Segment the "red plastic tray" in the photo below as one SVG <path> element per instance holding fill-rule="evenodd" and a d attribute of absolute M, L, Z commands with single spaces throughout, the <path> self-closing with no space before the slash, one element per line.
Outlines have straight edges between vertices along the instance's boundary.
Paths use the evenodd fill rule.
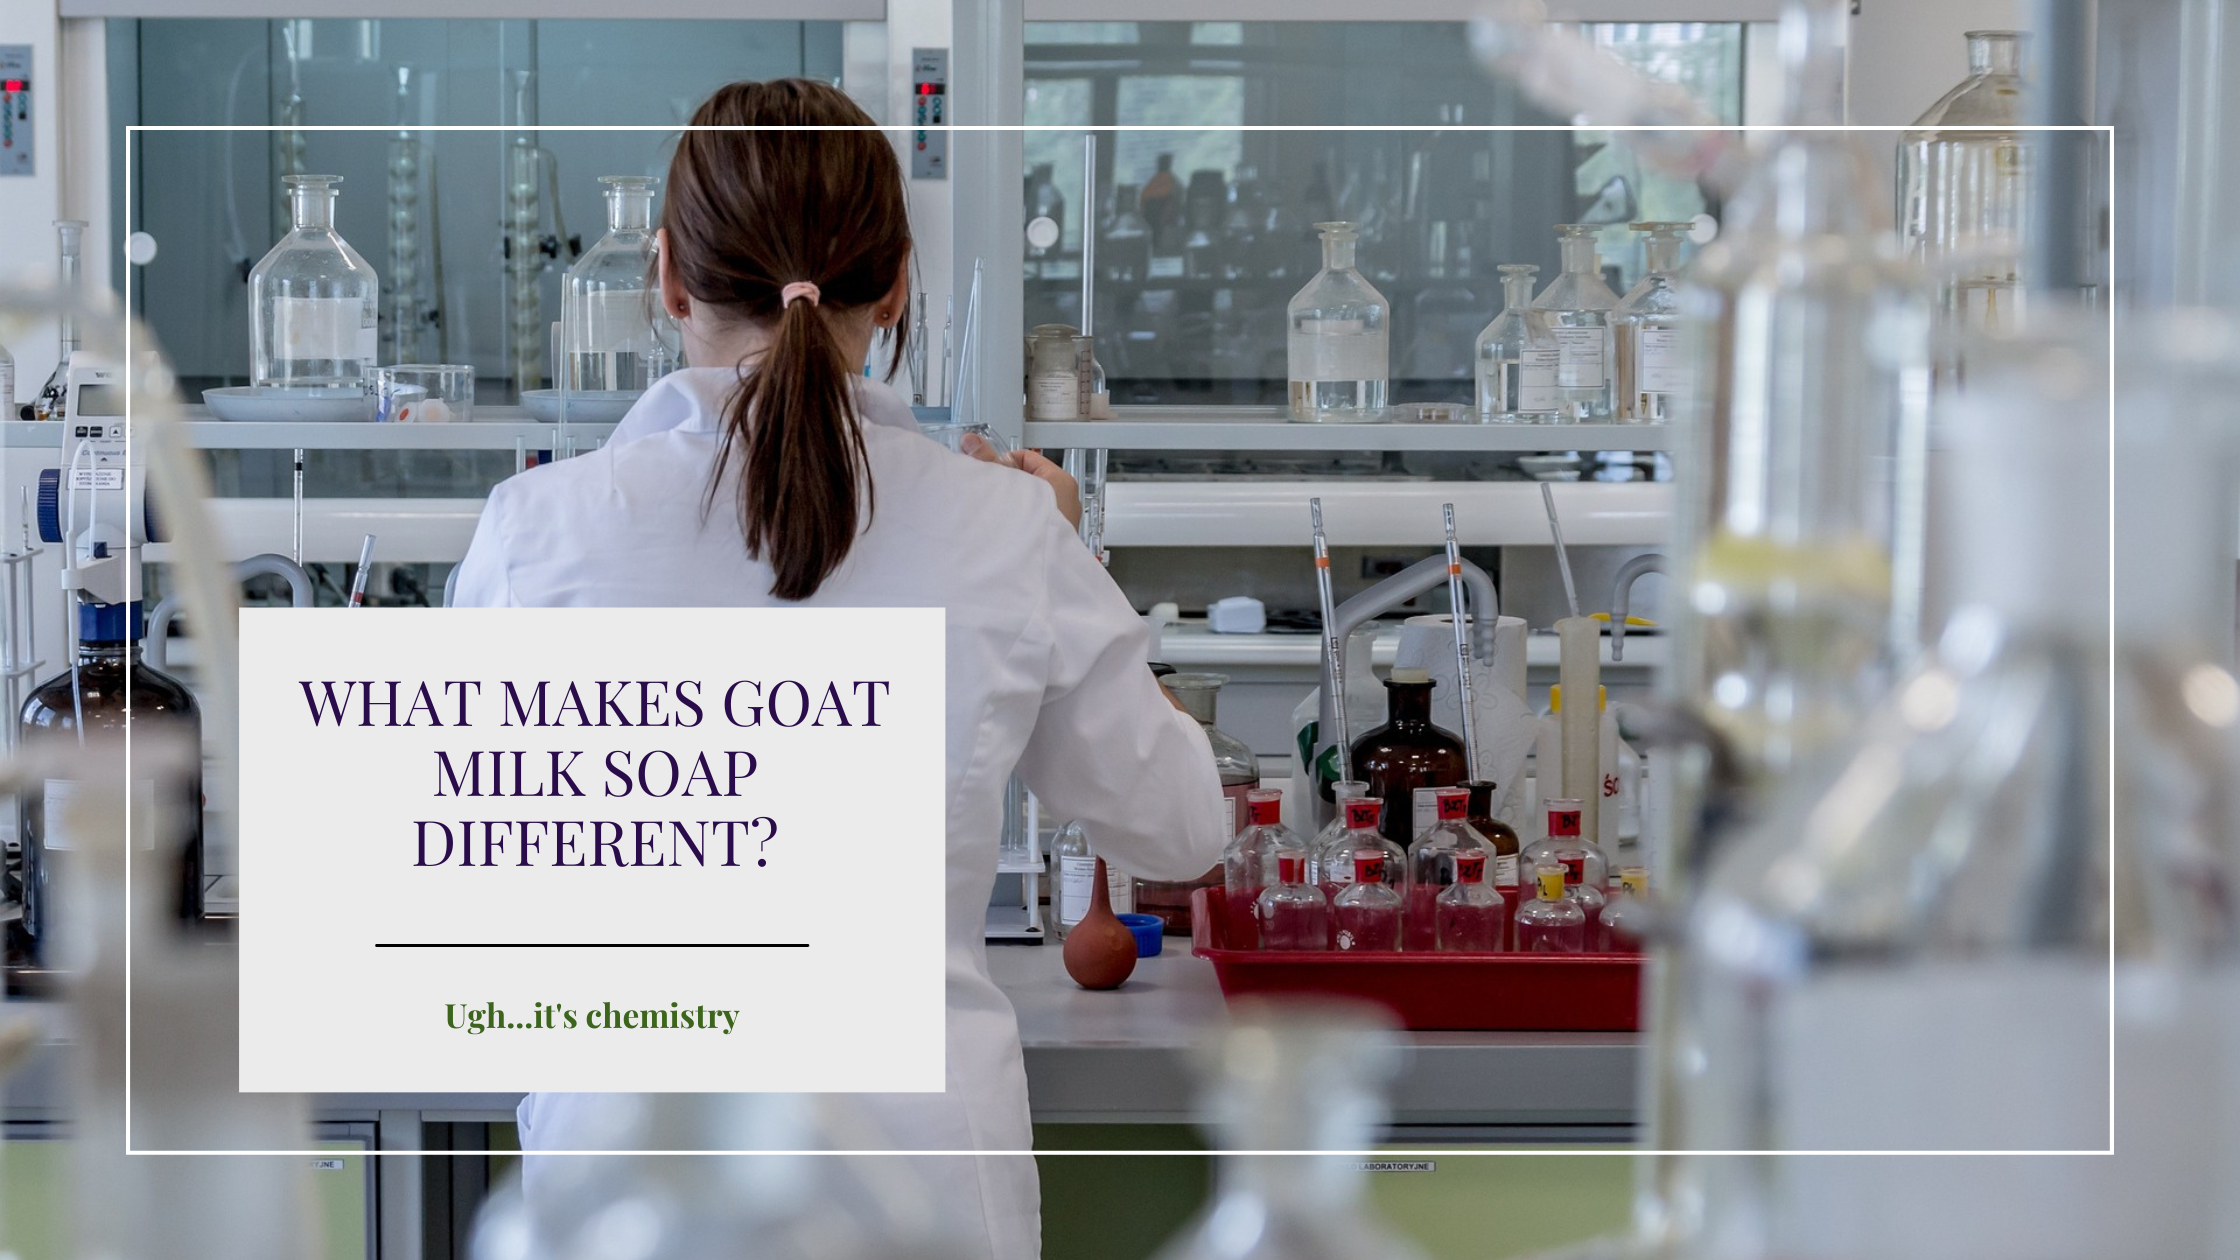
<path fill-rule="evenodd" d="M 1638 1031 L 1639 1023 L 1641 956 L 1637 954 L 1555 955 L 1551 954 L 1351 953 L 1230 949 L 1226 946 L 1229 908 L 1225 889 L 1203 887 L 1192 894 L 1192 954 L 1211 960 L 1224 995 L 1231 1000 L 1258 995 L 1323 994 L 1373 1001 L 1391 1009 L 1407 1030 Z"/>

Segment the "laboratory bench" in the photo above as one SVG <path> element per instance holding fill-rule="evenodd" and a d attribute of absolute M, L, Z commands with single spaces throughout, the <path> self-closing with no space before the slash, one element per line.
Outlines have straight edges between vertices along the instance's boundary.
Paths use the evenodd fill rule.
<path fill-rule="evenodd" d="M 1189 1124 L 1196 1116 L 1190 1051 L 1229 1019 L 1209 962 L 1189 955 L 1187 940 L 1170 936 L 1161 955 L 1142 960 L 1122 989 L 1106 992 L 1083 991 L 1065 975 L 1058 945 L 988 945 L 990 972 L 1017 1008 L 1034 1121 L 1046 1124 Z M 1392 1089 L 1394 1141 L 1476 1143 L 1623 1142 L 1632 1134 L 1638 1037 L 1628 1033 L 1422 1032 L 1405 1034 L 1411 1050 Z M 420 1150 L 424 1123 L 511 1123 L 519 1093 L 440 1094 L 321 1094 L 313 1099 L 313 1117 L 323 1125 L 373 1125 L 380 1150 Z M 49 1037 L 5 1082 L 5 1119 L 12 1130 L 66 1121 L 63 1047 L 68 1043 L 58 1006 L 10 999 L 6 1015 L 29 1011 L 49 1024 Z"/>

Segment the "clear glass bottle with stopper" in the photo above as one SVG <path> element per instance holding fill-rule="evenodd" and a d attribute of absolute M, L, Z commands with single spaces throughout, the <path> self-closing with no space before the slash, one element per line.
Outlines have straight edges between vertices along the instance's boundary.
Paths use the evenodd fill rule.
<path fill-rule="evenodd" d="M 2025 125 L 2022 68 L 2026 36 L 2016 31 L 1981 30 L 1966 32 L 1969 76 L 1935 103 L 1902 138 L 1899 154 L 1899 229 L 1906 253 L 1936 279 L 1940 326 L 1946 331 L 1999 328 L 2020 317 L 2025 236 L 2030 229 L 2030 147 Z"/>
<path fill-rule="evenodd" d="M 1535 896 L 1519 908 L 1515 924 L 1516 950 L 1522 952 L 1582 953 L 1586 948 L 1586 916 L 1579 904 L 1566 894 L 1564 868 L 1553 863 L 1541 863 L 1533 871 Z"/>
<path fill-rule="evenodd" d="M 1560 349 L 1544 315 L 1533 307 L 1533 286 L 1539 267 L 1528 264 L 1504 264 L 1499 267 L 1506 304 L 1481 333 L 1476 344 L 1476 404 L 1481 422 L 1546 423 L 1561 419 L 1560 401 L 1555 388 Z"/>
<path fill-rule="evenodd" d="M 1163 676 L 1160 681 L 1181 708 L 1199 722 L 1211 746 L 1223 797 L 1227 836 L 1232 838 L 1245 828 L 1245 795 L 1259 786 L 1259 765 L 1251 748 L 1216 725 L 1219 690 L 1229 681 L 1226 675 L 1178 672 Z M 1224 870 L 1218 862 L 1196 881 L 1137 881 L 1135 903 L 1139 912 L 1159 916 L 1167 934 L 1188 936 L 1191 931 L 1191 895 L 1197 888 L 1223 888 Z"/>
<path fill-rule="evenodd" d="M 1332 906 L 1332 945 L 1336 946 L 1336 915 L 1339 902 L 1345 892 L 1364 875 L 1389 886 L 1395 905 L 1401 900 L 1406 878 L 1406 852 L 1387 838 L 1380 829 L 1382 802 L 1375 797 L 1364 794 L 1340 798 L 1338 835 L 1317 847 L 1311 861 L 1311 876 Z"/>
<path fill-rule="evenodd" d="M 1323 267 L 1291 301 L 1287 311 L 1287 348 L 1291 420 L 1315 423 L 1364 423 L 1384 420 L 1389 402 L 1389 366 L 1390 304 L 1354 266 L 1359 226 L 1348 221 L 1316 224 L 1323 246 Z"/>
<path fill-rule="evenodd" d="M 1330 945 L 1329 904 L 1323 891 L 1308 880 L 1306 854 L 1295 850 L 1279 850 L 1276 855 L 1275 879 L 1250 903 L 1259 947 L 1270 950 L 1327 950 Z"/>
<path fill-rule="evenodd" d="M 1459 854 L 1455 864 L 1455 881 L 1437 893 L 1432 906 L 1434 948 L 1444 952 L 1493 952 L 1505 949 L 1508 920 L 1508 901 L 1498 888 L 1487 882 L 1487 858 L 1480 852 Z"/>
<path fill-rule="evenodd" d="M 1613 314 L 1620 301 L 1603 280 L 1595 240 L 1596 225 L 1560 223 L 1558 230 L 1564 269 L 1532 304 L 1547 320 L 1559 351 L 1556 388 L 1561 420 L 1569 422 L 1606 422 L 1612 418 L 1614 390 Z"/>
<path fill-rule="evenodd" d="M 1051 904 L 1051 931 L 1060 941 L 1088 911 L 1095 885 L 1097 858 L 1085 827 L 1078 821 L 1067 821 L 1052 839 L 1055 879 Z M 1110 903 L 1116 915 L 1133 912 L 1134 879 L 1106 862 L 1106 879 Z"/>
<path fill-rule="evenodd" d="M 1247 792 L 1245 802 L 1247 826 L 1230 842 L 1223 856 L 1224 883 L 1229 911 L 1230 945 L 1234 948 L 1254 948 L 1257 944 L 1250 910 L 1275 877 L 1279 857 L 1288 852 L 1305 861 L 1306 843 L 1281 822 L 1282 792 L 1271 789 L 1257 789 Z"/>
<path fill-rule="evenodd" d="M 1680 247 L 1694 225 L 1683 222 L 1642 222 L 1631 225 L 1633 230 L 1644 234 L 1645 275 L 1622 299 L 1615 315 L 1619 420 L 1633 422 L 1671 421 L 1693 388 L 1693 366 L 1685 352 L 1678 320 L 1680 302 L 1677 290 Z"/>
<path fill-rule="evenodd" d="M 654 331 L 659 309 L 659 294 L 652 272 L 654 243 L 653 206 L 658 181 L 652 177 L 601 175 L 607 214 L 607 231 L 568 270 L 564 281 L 561 338 L 565 356 L 561 387 L 575 393 L 640 393 L 664 372 L 666 355 Z"/>
<path fill-rule="evenodd" d="M 1467 856 L 1479 858 L 1482 879 L 1484 862 L 1492 856 L 1489 843 L 1468 825 L 1469 789 L 1460 787 L 1416 789 L 1419 810 L 1428 796 L 1434 812 L 1430 825 L 1420 830 L 1408 850 L 1406 949 L 1430 950 L 1436 947 L 1436 916 L 1433 905 L 1442 892 L 1460 879 L 1458 863 Z"/>
<path fill-rule="evenodd" d="M 355 389 L 369 381 L 378 356 L 378 275 L 334 228 L 334 212 L 341 176 L 307 174 L 286 177 L 294 220 L 292 229 L 254 267 L 249 275 L 253 385 L 260 387 L 288 389 Z"/>

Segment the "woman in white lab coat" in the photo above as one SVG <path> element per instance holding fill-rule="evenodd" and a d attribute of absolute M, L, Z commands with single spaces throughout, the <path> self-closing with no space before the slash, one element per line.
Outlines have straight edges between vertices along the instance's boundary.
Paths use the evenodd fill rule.
<path fill-rule="evenodd" d="M 938 606 L 946 609 L 947 1092 L 858 1098 L 902 1150 L 1026 1152 L 1032 1141 L 1016 1016 L 987 970 L 982 927 L 997 862 L 1002 790 L 1014 769 L 1055 817 L 1083 819 L 1105 855 L 1146 878 L 1191 879 L 1219 860 L 1223 807 L 1207 741 L 1192 719 L 1172 708 L 1145 666 L 1145 630 L 1126 600 L 1081 545 L 1052 495 L 1079 512 L 1071 479 L 1039 457 L 965 459 L 918 434 L 898 396 L 855 372 L 878 329 L 904 336 L 909 245 L 902 171 L 886 139 L 870 131 L 686 131 L 670 167 L 658 246 L 662 301 L 683 327 L 689 363 L 648 391 L 602 450 L 523 473 L 493 490 L 458 578 L 456 603 L 485 606 Z M 1039 1253 L 1038 1191 L 1030 1155 L 910 1159 L 996 1260 L 1027 1260 Z M 698 109 L 694 125 L 872 126 L 872 120 L 827 84 L 792 80 L 724 87 Z M 531 1096 L 520 1109 L 525 1149 L 568 1149 L 579 1097 Z"/>

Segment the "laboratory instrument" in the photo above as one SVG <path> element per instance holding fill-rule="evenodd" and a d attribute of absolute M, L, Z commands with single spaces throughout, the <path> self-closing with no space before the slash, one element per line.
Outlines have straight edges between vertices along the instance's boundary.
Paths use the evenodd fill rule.
<path fill-rule="evenodd" d="M 1484 853 L 1466 853 L 1456 857 L 1454 882 L 1439 891 L 1431 906 L 1435 924 L 1431 933 L 1433 948 L 1445 952 L 1496 952 L 1505 949 L 1509 916 L 1508 903 L 1501 891 L 1485 881 L 1486 861 Z"/>
<path fill-rule="evenodd" d="M 1384 835 L 1380 828 L 1383 805 L 1377 797 L 1365 793 L 1342 800 L 1337 835 L 1318 842 L 1310 855 L 1309 874 L 1332 906 L 1333 932 L 1331 943 L 1334 948 L 1338 899 L 1354 883 L 1366 875 L 1391 888 L 1394 905 L 1402 902 L 1407 871 L 1407 852 Z M 1373 904 L 1382 905 L 1384 898 L 1376 898 Z"/>
<path fill-rule="evenodd" d="M 1325 852 L 1342 853 L 1341 843 L 1348 827 L 1345 805 L 1347 801 L 1368 796 L 1368 785 L 1358 780 L 1342 780 L 1333 785 L 1334 812 L 1331 820 L 1310 839 L 1308 846 L 1308 879 L 1319 886 L 1338 881 L 1334 878 L 1327 881 L 1323 875 Z M 1343 871 L 1350 872 L 1350 864 L 1342 866 Z"/>
<path fill-rule="evenodd" d="M 2031 145 L 2025 132 L 2023 64 L 2027 36 L 2014 30 L 1967 31 L 1968 77 L 1933 104 L 1902 137 L 1899 152 L 1898 226 L 1905 253 L 1935 279 L 1941 347 L 1950 347 L 1952 333 L 2003 327 L 2020 317 L 2026 233 L 2031 229 Z"/>
<path fill-rule="evenodd" d="M 382 422 L 409 423 L 464 423 L 473 420 L 474 369 L 471 365 L 405 363 L 380 367 L 374 370 L 374 391 L 377 402 L 376 419 Z"/>
<path fill-rule="evenodd" d="M 1218 1041 L 1196 1052 L 1214 1146 L 1233 1153 L 1214 1157 L 1214 1197 L 1153 1260 L 1424 1260 L 1420 1249 L 1379 1217 L 1359 1152 L 1372 1149 L 1386 1110 L 1380 1094 L 1401 1063 L 1389 1016 L 1366 1004 L 1308 1001 L 1245 1007 Z"/>
<path fill-rule="evenodd" d="M 557 162 L 553 154 L 539 145 L 537 130 L 537 86 L 534 70 L 522 69 L 511 71 L 512 129 L 503 155 L 505 252 L 503 306 L 509 358 L 518 395 L 543 386 L 550 330 L 543 314 L 540 277 L 565 248 L 575 248 L 561 216 Z M 544 199 L 549 190 L 556 233 L 542 233 Z"/>
<path fill-rule="evenodd" d="M 2110 861 L 2133 843 L 2111 832 L 2108 589 L 2110 408 L 2106 324 L 2033 308 L 2031 337 L 1987 338 L 1968 348 L 1969 385 L 1939 422 L 1956 466 L 1939 550 L 1966 596 L 1927 657 L 1828 759 L 1783 784 L 1765 811 L 1714 857 L 1686 924 L 1691 951 L 1686 1025 L 1701 1056 L 1684 1135 L 1688 1149 L 2066 1151 L 2104 1149 L 2112 1138 Z M 1711 1219 L 1712 1237 L 1771 1234 L 1774 1250 L 1797 1250 L 1779 1231 L 1829 1209 L 1864 1222 L 1874 1186 L 1846 1184 L 1840 1171 L 1760 1156 L 1726 1165 Z M 1874 1227 L 1891 1245 L 1881 1254 L 1921 1254 L 1895 1222 Z M 2107 1254 L 2129 1248 L 2113 1234 L 2086 1254 Z"/>
<path fill-rule="evenodd" d="M 1680 247 L 1694 226 L 1687 222 L 1638 222 L 1631 229 L 1644 235 L 1645 275 L 1620 301 L 1613 317 L 1617 358 L 1617 419 L 1629 422 L 1662 422 L 1674 419 L 1692 394 L 1694 373 L 1679 323 L 1678 272 Z"/>
<path fill-rule="evenodd" d="M 1535 896 L 1519 908 L 1515 920 L 1516 948 L 1518 952 L 1586 953 L 1586 917 L 1583 908 L 1567 894 L 1563 867 L 1550 863 L 1541 863 L 1534 868 Z"/>
<path fill-rule="evenodd" d="M 1245 802 L 1247 826 L 1230 841 L 1223 856 L 1224 885 L 1229 905 L 1240 910 L 1255 904 L 1267 885 L 1278 854 L 1289 851 L 1305 855 L 1305 843 L 1281 823 L 1282 792 L 1271 789 L 1256 789 L 1247 793 Z M 1258 944 L 1250 931 L 1232 931 L 1233 946 L 1252 949 Z M 1235 926 L 1244 916 L 1239 914 L 1229 921 Z"/>
<path fill-rule="evenodd" d="M 1390 952 L 1400 950 L 1405 895 L 1392 887 L 1385 853 L 1364 847 L 1353 852 L 1354 879 L 1331 901 L 1332 948 L 1341 952 Z"/>
<path fill-rule="evenodd" d="M 1581 615 L 1576 586 L 1561 528 L 1560 519 L 1550 483 L 1542 481 L 1540 485 L 1540 492 L 1549 525 L 1559 572 L 1562 580 L 1567 605 L 1571 619 L 1579 619 Z"/>
<path fill-rule="evenodd" d="M 334 209 L 342 177 L 327 175 L 286 176 L 294 226 L 255 266 L 249 275 L 253 387 L 259 390 L 305 390 L 364 391 L 371 381 L 378 354 L 378 279 L 371 266 L 334 230 Z"/>
<path fill-rule="evenodd" d="M 1614 663 L 1623 661 L 1623 652 L 1630 612 L 1632 588 L 1639 578 L 1649 573 L 1667 573 L 1668 568 L 1665 557 L 1658 553 L 1643 553 L 1627 561 L 1620 569 L 1614 581 L 1610 604 L 1611 638 L 1611 658 Z"/>
<path fill-rule="evenodd" d="M 399 126 L 390 139 L 387 156 L 388 230 L 387 266 L 382 270 L 382 304 L 385 314 L 380 360 L 389 363 L 411 363 L 423 360 L 425 335 L 434 313 L 427 309 L 421 283 L 421 214 L 423 173 L 433 188 L 432 153 L 411 125 L 419 120 L 420 89 L 426 80 L 411 66 L 396 66 L 396 88 L 393 98 L 394 120 Z M 440 241 L 440 231 L 429 232 L 431 243 Z M 427 198 L 433 227 L 434 198 Z"/>
<path fill-rule="evenodd" d="M 85 221 L 55 220 L 59 246 L 58 289 L 62 302 L 58 315 L 59 354 L 56 366 L 41 391 L 23 404 L 21 418 L 31 420 L 59 420 L 65 418 L 72 360 L 80 345 L 76 307 L 81 291 L 81 254 Z"/>
<path fill-rule="evenodd" d="M 1325 667 L 1328 685 L 1336 696 L 1344 697 L 1345 673 L 1343 643 L 1337 624 L 1328 544 L 1324 529 L 1321 498 L 1315 495 L 1309 501 Z M 1352 780 L 1351 745 L 1345 704 L 1341 703 L 1328 706 L 1332 723 L 1329 735 L 1335 765 L 1324 767 L 1317 762 L 1309 782 L 1319 779 L 1333 783 Z"/>
<path fill-rule="evenodd" d="M 363 538 L 360 556 L 353 575 L 346 605 L 352 609 L 364 606 L 365 590 L 369 579 L 373 552 L 377 539 L 376 534 L 368 533 Z"/>
<path fill-rule="evenodd" d="M 1289 303 L 1287 346 L 1291 420 L 1314 423 L 1365 423 L 1383 420 L 1389 400 L 1390 303 L 1355 269 L 1359 225 L 1347 221 L 1316 224 L 1323 245 L 1323 267 Z"/>
<path fill-rule="evenodd" d="M 1048 421 L 1067 421 L 1083 418 L 1085 414 L 1080 406 L 1080 376 L 1077 370 L 1076 345 L 1081 333 L 1074 326 L 1065 324 L 1043 324 L 1033 327 L 1026 349 L 1028 414 L 1030 419 Z"/>
<path fill-rule="evenodd" d="M 1554 864 L 1564 872 L 1567 886 L 1590 886 L 1599 890 L 1607 886 L 1609 867 L 1605 850 L 1582 834 L 1582 803 L 1576 799 L 1557 798 L 1546 801 L 1546 834 L 1523 850 L 1522 862 L 1529 868 L 1536 869 L 1543 864 Z"/>
<path fill-rule="evenodd" d="M 1104 860 L 1098 857 L 1091 882 L 1090 908 L 1063 937 L 1063 963 L 1069 976 L 1084 989 L 1099 990 L 1118 988 L 1133 972 L 1139 955 L 1133 932 L 1118 919 L 1111 906 L 1105 877 Z"/>
<path fill-rule="evenodd" d="M 1088 912 L 1099 863 L 1085 827 L 1077 820 L 1065 822 L 1056 832 L 1051 843 L 1056 880 L 1052 899 L 1051 932 L 1061 939 Z M 1134 912 L 1134 880 L 1126 874 L 1106 867 L 1106 876 L 1109 901 L 1116 914 Z"/>
<path fill-rule="evenodd" d="M 1490 861 L 1485 881 L 1503 898 L 1507 911 L 1507 922 L 1513 924 L 1522 896 L 1520 863 L 1521 841 L 1515 830 L 1492 814 L 1493 802 L 1498 785 L 1488 781 L 1476 780 L 1463 784 L 1469 792 L 1468 825 L 1484 842 Z M 1502 947 L 1509 945 L 1505 936 Z"/>
<path fill-rule="evenodd" d="M 1443 505 L 1443 517 L 1453 638 L 1457 667 L 1456 676 L 1459 692 L 1459 717 L 1467 765 L 1474 773 L 1480 762 L 1480 748 L 1476 734 L 1471 659 L 1467 629 L 1468 623 L 1460 554 L 1455 523 L 1454 505 L 1450 502 Z"/>
<path fill-rule="evenodd" d="M 1549 423 L 1561 419 L 1561 403 L 1556 388 L 1560 351 L 1546 316 L 1534 308 L 1532 289 L 1539 267 L 1528 264 L 1502 264 L 1500 268 L 1506 304 L 1480 334 L 1476 344 L 1476 403 L 1479 420 L 1489 422 Z"/>
<path fill-rule="evenodd" d="M 915 315 L 912 323 L 907 358 L 907 369 L 913 407 L 928 406 L 927 387 L 927 367 L 929 351 L 927 316 L 927 295 L 921 292 L 915 295 Z"/>
<path fill-rule="evenodd" d="M 1355 740 L 1351 758 L 1354 773 L 1369 785 L 1369 795 L 1383 803 L 1385 836 L 1403 847 L 1414 838 L 1411 830 L 1413 797 L 1416 788 L 1457 786 L 1472 777 L 1463 744 L 1450 733 L 1431 723 L 1431 695 L 1435 684 L 1425 669 L 1394 667 L 1384 685 L 1387 697 L 1388 721 Z"/>
<path fill-rule="evenodd" d="M 1462 787 L 1419 789 L 1415 793 L 1419 814 L 1428 797 L 1434 814 L 1431 824 L 1419 831 L 1408 850 L 1407 859 L 1405 944 L 1409 950 L 1435 949 L 1437 921 L 1434 904 L 1445 889 L 1459 881 L 1458 863 L 1467 858 L 1477 860 L 1481 877 L 1489 849 L 1484 839 L 1467 826 L 1469 792 Z"/>
<path fill-rule="evenodd" d="M 16 364 L 13 356 L 4 345 L 0 345 L 0 415 L 14 417 L 14 405 Z"/>
<path fill-rule="evenodd" d="M 1245 829 L 1245 795 L 1259 786 L 1259 767 L 1256 755 L 1242 741 L 1219 729 L 1216 723 L 1219 690 L 1228 680 L 1226 675 L 1198 673 L 1172 673 L 1159 680 L 1183 710 L 1198 721 L 1211 746 L 1222 793 L 1226 835 L 1233 836 Z M 1223 867 L 1218 863 L 1198 879 L 1185 882 L 1138 880 L 1134 909 L 1160 916 L 1169 934 L 1190 935 L 1190 894 L 1195 888 L 1223 886 Z"/>
<path fill-rule="evenodd" d="M 1327 950 L 1330 940 L 1328 899 L 1322 889 L 1309 881 L 1306 854 L 1290 849 L 1276 854 L 1276 878 L 1250 905 L 1260 947 L 1269 950 Z"/>
<path fill-rule="evenodd" d="M 566 272 L 562 287 L 562 344 L 565 356 L 558 381 L 564 399 L 575 393 L 640 394 L 671 367 L 655 329 L 660 310 L 657 282 L 652 272 L 654 257 L 653 202 L 658 181 L 652 177 L 608 175 L 599 177 L 606 205 L 607 230 Z"/>
<path fill-rule="evenodd" d="M 1567 422 L 1598 422 L 1612 419 L 1614 397 L 1612 319 L 1620 300 L 1602 280 L 1595 238 L 1595 224 L 1561 224 L 1557 225 L 1562 255 L 1562 271 L 1531 305 L 1545 317 L 1558 349 L 1556 390 L 1561 419 Z"/>
<path fill-rule="evenodd" d="M 1605 948 L 1615 952 L 1634 952 L 1640 950 L 1653 921 L 1654 911 L 1648 901 L 1648 876 L 1645 867 L 1630 866 L 1620 869 L 1617 889 L 1609 895 L 1599 918 L 1605 937 Z"/>

